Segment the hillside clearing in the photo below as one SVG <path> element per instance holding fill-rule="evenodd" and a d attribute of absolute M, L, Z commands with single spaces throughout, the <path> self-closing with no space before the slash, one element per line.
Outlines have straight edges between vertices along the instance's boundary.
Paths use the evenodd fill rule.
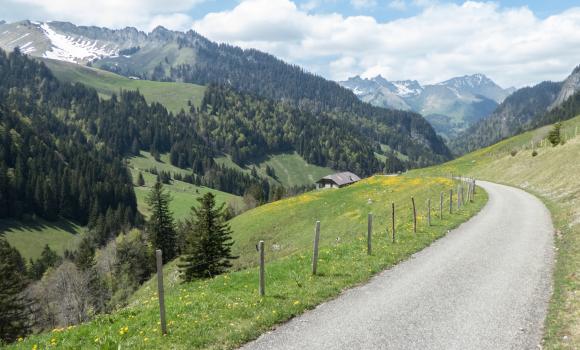
<path fill-rule="evenodd" d="M 102 96 L 107 98 L 114 94 L 118 94 L 121 89 L 126 90 L 139 90 L 149 103 L 157 102 L 162 104 L 170 111 L 176 113 L 182 109 L 189 110 L 188 101 L 192 102 L 194 106 L 200 106 L 205 91 L 205 87 L 200 85 L 185 83 L 169 82 L 162 82 L 127 78 L 107 71 L 67 62 L 43 59 L 45 63 L 59 80 L 66 82 L 76 83 L 78 82 L 95 89 Z"/>
<path fill-rule="evenodd" d="M 231 194 L 202 186 L 198 186 L 177 180 L 172 180 L 170 184 L 164 184 L 164 188 L 170 194 L 173 199 L 170 204 L 170 209 L 175 219 L 179 220 L 187 217 L 190 213 L 192 206 L 197 206 L 197 199 L 209 191 L 216 196 L 216 203 L 221 204 L 236 203 L 241 206 L 241 197 Z M 189 174 L 188 170 L 181 169 L 170 164 L 167 153 L 159 157 L 161 161 L 157 161 L 147 152 L 141 152 L 141 156 L 129 158 L 129 165 L 135 184 L 140 171 L 142 173 L 145 181 L 145 186 L 142 187 L 136 186 L 134 188 L 137 199 L 138 209 L 144 216 L 149 216 L 149 207 L 146 201 L 152 187 L 156 180 L 156 175 L 149 173 L 148 170 L 154 168 L 160 171 L 170 172 L 171 174 L 178 173 L 185 175 Z"/>
<path fill-rule="evenodd" d="M 257 172 L 261 177 L 268 178 L 272 182 L 278 183 L 286 187 L 299 186 L 314 185 L 315 181 L 325 176 L 337 172 L 328 167 L 323 167 L 307 163 L 296 151 L 291 153 L 281 153 L 268 156 L 264 158 L 258 159 L 242 168 L 232 161 L 230 156 L 226 155 L 216 158 L 215 161 L 219 164 L 250 174 L 252 167 L 255 167 Z M 266 166 L 270 166 L 275 172 L 276 178 L 272 178 L 266 174 Z"/>
<path fill-rule="evenodd" d="M 0 220 L 0 232 L 2 232 L 10 244 L 17 249 L 26 260 L 39 258 L 46 243 L 62 257 L 65 249 L 73 250 L 83 230 L 83 228 L 67 220 L 62 220 L 55 222 L 50 222 L 37 218 L 20 221 L 14 220 Z"/>

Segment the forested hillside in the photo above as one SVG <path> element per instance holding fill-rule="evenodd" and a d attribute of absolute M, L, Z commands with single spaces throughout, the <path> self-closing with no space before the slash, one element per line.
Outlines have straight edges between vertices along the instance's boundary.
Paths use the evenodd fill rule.
<path fill-rule="evenodd" d="M 151 53 L 145 49 L 138 49 L 130 58 L 108 58 L 95 62 L 94 65 L 124 75 L 139 74 L 145 79 L 179 81 L 201 84 L 214 84 L 230 86 L 239 91 L 249 92 L 261 97 L 288 102 L 301 111 L 314 114 L 333 111 L 335 117 L 339 117 L 349 122 L 364 135 L 389 146 L 393 149 L 409 156 L 411 160 L 409 166 L 420 166 L 443 161 L 450 158 L 450 152 L 428 122 L 418 114 L 375 107 L 361 101 L 350 91 L 336 83 L 306 72 L 300 67 L 288 64 L 270 55 L 253 49 L 245 50 L 225 44 L 216 44 L 192 31 L 185 33 L 170 31 L 163 28 L 158 28 L 150 34 L 152 40 L 158 40 L 161 35 L 165 45 L 169 46 L 173 42 L 179 43 L 177 48 L 170 47 L 172 54 L 164 57 L 156 57 L 152 60 L 158 63 L 152 71 L 135 71 L 144 57 L 151 59 Z M 187 52 L 194 52 L 195 60 L 185 63 L 179 63 L 183 59 L 176 59 Z"/>
<path fill-rule="evenodd" d="M 77 112 L 83 111 L 98 110 L 99 104 L 95 92 L 56 81 L 45 66 L 29 59 L 17 52 L 7 55 L 0 50 L 0 217 L 20 217 L 25 214 L 36 214 L 49 220 L 54 220 L 61 216 L 85 224 L 107 214 L 119 224 L 134 224 L 136 217 L 136 201 L 130 176 L 123 164 L 120 154 L 105 147 L 97 147 L 83 130 L 72 121 Z"/>

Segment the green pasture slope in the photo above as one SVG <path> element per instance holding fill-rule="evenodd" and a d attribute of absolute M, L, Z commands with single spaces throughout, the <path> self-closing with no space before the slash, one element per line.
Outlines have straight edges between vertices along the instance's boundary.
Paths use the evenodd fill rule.
<path fill-rule="evenodd" d="M 197 206 L 197 199 L 209 191 L 216 196 L 216 202 L 219 204 L 223 203 L 236 202 L 241 204 L 241 197 L 235 195 L 201 186 L 196 186 L 185 182 L 173 180 L 171 184 L 164 185 L 164 187 L 171 196 L 170 210 L 172 211 L 174 218 L 178 220 L 187 217 L 190 213 L 192 206 Z M 129 167 L 132 173 L 135 184 L 140 171 L 143 175 L 145 180 L 145 186 L 141 187 L 135 185 L 134 189 L 137 197 L 138 208 L 140 212 L 146 216 L 149 216 L 149 208 L 146 202 L 147 197 L 150 192 L 152 187 L 156 180 L 156 175 L 149 173 L 148 169 L 155 168 L 159 171 L 169 171 L 171 174 L 178 173 L 185 175 L 190 172 L 171 165 L 166 154 L 160 157 L 161 161 L 157 161 L 147 152 L 141 152 L 141 156 L 129 158 Z"/>
<path fill-rule="evenodd" d="M 9 243 L 19 251 L 26 260 L 31 258 L 35 259 L 39 257 L 46 243 L 61 256 L 65 249 L 73 249 L 83 230 L 83 228 L 67 220 L 60 220 L 56 222 L 50 222 L 37 218 L 29 218 L 19 221 L 10 219 L 4 220 L 0 220 L 0 232 L 5 236 Z"/>
<path fill-rule="evenodd" d="M 425 202 L 428 198 L 437 199 L 441 191 L 446 192 L 458 185 L 448 178 L 436 177 L 422 177 L 402 175 L 397 177 L 375 176 L 343 189 L 314 191 L 259 207 L 244 213 L 231 221 L 235 239 L 234 252 L 241 256 L 235 263 L 235 270 L 230 273 L 210 279 L 181 284 L 173 261 L 164 268 L 169 334 L 163 337 L 159 332 L 155 279 L 148 282 L 137 292 L 129 306 L 109 315 L 97 316 L 93 321 L 67 329 L 62 329 L 31 336 L 10 347 L 28 349 L 36 345 L 45 349 L 51 342 L 63 348 L 108 348 L 166 348 L 181 349 L 204 348 L 234 348 L 266 331 L 272 327 L 340 293 L 343 289 L 368 280 L 374 274 L 397 263 L 426 246 L 479 211 L 487 199 L 483 191 L 477 199 L 453 214 L 444 213 L 443 220 L 433 216 L 433 226 L 427 226 Z M 255 243 L 262 239 L 266 241 L 267 270 L 266 297 L 258 297 Z M 315 220 L 321 220 L 321 236 L 319 274 L 313 277 L 310 271 L 311 247 Z M 366 221 L 368 212 L 374 213 L 373 254 L 367 256 Z M 396 243 L 391 242 L 390 222 L 390 202 L 396 203 Z M 419 212 L 418 231 L 415 235 L 412 230 L 411 196 L 415 197 Z"/>
<path fill-rule="evenodd" d="M 185 83 L 165 82 L 132 79 L 106 71 L 77 64 L 54 60 L 44 59 L 44 62 L 57 78 L 63 81 L 75 83 L 78 82 L 96 89 L 101 96 L 109 97 L 114 93 L 118 94 L 121 89 L 126 90 L 139 90 L 149 103 L 158 102 L 174 113 L 178 112 L 182 109 L 187 110 L 189 100 L 196 106 L 200 106 L 205 91 L 205 87 L 200 85 Z"/>
<path fill-rule="evenodd" d="M 296 186 L 313 185 L 319 178 L 337 172 L 329 167 L 323 167 L 307 163 L 299 154 L 293 152 L 291 153 L 282 153 L 270 155 L 264 158 L 258 159 L 244 167 L 241 167 L 233 162 L 229 156 L 224 156 L 214 159 L 217 163 L 223 165 L 248 173 L 250 173 L 253 166 L 255 166 L 258 174 L 274 183 L 278 183 L 286 187 Z M 276 178 L 269 177 L 266 173 L 266 166 L 273 168 L 276 176 Z"/>

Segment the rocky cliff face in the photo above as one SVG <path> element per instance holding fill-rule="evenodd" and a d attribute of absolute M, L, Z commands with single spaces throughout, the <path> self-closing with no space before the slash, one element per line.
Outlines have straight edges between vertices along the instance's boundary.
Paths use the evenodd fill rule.
<path fill-rule="evenodd" d="M 563 103 L 569 98 L 573 95 L 580 90 L 580 66 L 578 66 L 567 79 L 563 82 L 562 87 L 558 95 L 554 101 L 549 107 L 548 110 L 551 110 L 559 106 Z"/>

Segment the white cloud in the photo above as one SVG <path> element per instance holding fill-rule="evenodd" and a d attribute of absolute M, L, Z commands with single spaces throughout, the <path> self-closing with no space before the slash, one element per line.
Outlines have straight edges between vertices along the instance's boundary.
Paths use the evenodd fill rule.
<path fill-rule="evenodd" d="M 360 73 L 366 76 L 381 74 L 390 79 L 417 79 L 424 82 L 436 82 L 453 76 L 478 72 L 487 74 L 504 86 L 532 84 L 546 79 L 558 80 L 564 78 L 580 61 L 580 8 L 574 8 L 544 19 L 537 18 L 527 7 L 509 8 L 501 7 L 498 3 L 469 1 L 459 5 L 426 0 L 414 0 L 413 5 L 424 6 L 417 16 L 380 23 L 370 16 L 345 16 L 338 14 L 311 14 L 299 8 L 290 0 L 245 0 L 231 10 L 208 14 L 193 25 L 194 29 L 214 40 L 267 51 L 294 63 L 302 64 L 308 69 L 333 79 L 343 79 L 354 73 Z"/>
<path fill-rule="evenodd" d="M 105 26 L 116 28 L 128 26 L 133 26 L 143 29 L 152 29 L 157 24 L 162 24 L 173 29 L 186 29 L 190 27 L 193 20 L 184 13 L 205 0 L 107 0 L 85 1 L 55 0 L 0 0 L 1 7 L 7 13 L 3 16 L 9 17 L 12 11 L 16 12 L 13 17 L 27 15 L 23 18 L 72 21 L 76 24 Z"/>

